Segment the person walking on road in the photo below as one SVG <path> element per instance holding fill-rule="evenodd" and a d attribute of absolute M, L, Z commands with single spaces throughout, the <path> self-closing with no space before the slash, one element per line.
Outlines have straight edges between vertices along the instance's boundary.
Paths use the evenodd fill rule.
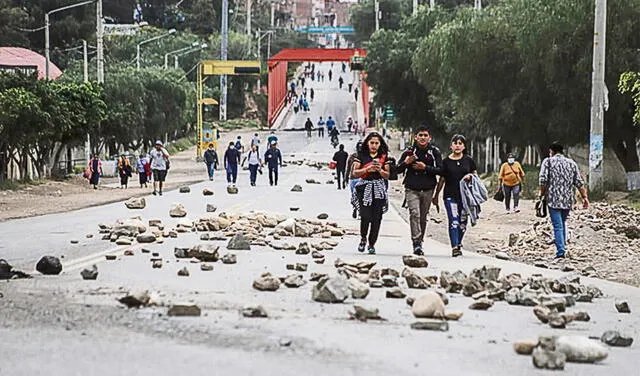
<path fill-rule="evenodd" d="M 272 130 L 269 137 L 267 139 L 267 145 L 271 145 L 273 142 L 277 142 L 278 140 L 277 136 L 275 135 L 275 131 Z"/>
<path fill-rule="evenodd" d="M 326 122 L 327 131 L 330 133 L 336 125 L 335 120 L 333 120 L 331 116 L 328 116 L 328 118 Z"/>
<path fill-rule="evenodd" d="M 162 195 L 163 193 L 162 189 L 165 181 L 170 164 L 170 156 L 166 149 L 163 146 L 162 142 L 158 140 L 155 144 L 155 148 L 150 154 L 151 159 L 150 164 L 153 174 L 153 183 L 154 189 L 153 194 L 156 195 L 157 194 Z"/>
<path fill-rule="evenodd" d="M 140 154 L 137 160 L 136 164 L 137 170 L 139 177 L 140 188 L 147 187 L 147 180 L 148 174 L 147 174 L 149 167 L 149 163 L 145 155 L 141 154 Z"/>
<path fill-rule="evenodd" d="M 320 137 L 324 138 L 325 121 L 323 119 L 321 115 L 317 123 L 318 127 L 318 137 Z"/>
<path fill-rule="evenodd" d="M 242 153 L 244 153 L 244 145 L 243 145 L 241 140 L 241 136 L 237 136 L 237 139 L 234 146 L 235 146 L 235 148 L 241 156 Z"/>
<path fill-rule="evenodd" d="M 361 239 L 358 249 L 362 253 L 367 248 L 369 254 L 375 254 L 375 244 L 378 238 L 383 214 L 388 210 L 388 196 L 387 191 L 390 168 L 388 161 L 388 147 L 384 140 L 379 134 L 373 132 L 365 138 L 361 149 L 354 161 L 352 177 L 361 179 L 355 184 L 356 194 L 356 200 L 352 201 L 353 205 L 358 208 L 361 217 L 360 230 Z"/>
<path fill-rule="evenodd" d="M 238 165 L 240 161 L 241 156 L 240 152 L 236 148 L 237 142 L 234 146 L 234 142 L 230 142 L 228 148 L 225 153 L 224 158 L 224 162 L 227 178 L 227 185 L 235 186 L 237 178 L 238 169 Z"/>
<path fill-rule="evenodd" d="M 102 162 L 99 158 L 97 154 L 94 154 L 93 159 L 89 161 L 89 166 L 90 176 L 89 180 L 94 189 L 98 189 L 97 187 L 99 183 L 100 177 L 103 173 L 102 168 Z"/>
<path fill-rule="evenodd" d="M 514 212 L 519 213 L 519 201 L 522 185 L 524 181 L 525 174 L 519 162 L 516 161 L 514 155 L 510 153 L 507 156 L 507 162 L 503 163 L 500 169 L 499 176 L 499 189 L 502 189 L 504 194 L 504 201 L 507 214 L 510 214 L 510 205 L 511 197 L 513 194 L 514 208 Z"/>
<path fill-rule="evenodd" d="M 461 180 L 470 181 L 477 172 L 476 164 L 472 157 L 467 154 L 466 145 L 466 138 L 462 135 L 457 134 L 452 137 L 450 149 L 453 152 L 442 161 L 442 168 L 439 181 L 433 199 L 432 203 L 439 209 L 438 197 L 444 186 L 443 199 L 447 213 L 449 230 L 449 236 L 452 249 L 452 257 L 457 257 L 462 255 L 462 241 L 467 228 L 468 214 L 464 211 L 460 186 Z"/>
<path fill-rule="evenodd" d="M 305 123 L 305 129 L 307 133 L 307 137 L 310 138 L 312 137 L 313 124 L 310 118 L 307 118 L 306 122 Z"/>
<path fill-rule="evenodd" d="M 256 186 L 257 174 L 263 163 L 260 157 L 257 146 L 253 145 L 247 156 L 249 170 L 250 172 L 250 182 L 251 186 Z"/>
<path fill-rule="evenodd" d="M 269 177 L 270 185 L 278 185 L 278 167 L 282 167 L 282 156 L 280 151 L 277 147 L 277 143 L 272 141 L 271 146 L 265 153 L 264 159 L 267 164 L 269 171 Z"/>
<path fill-rule="evenodd" d="M 577 188 L 582 199 L 582 205 L 585 210 L 589 207 L 589 202 L 587 192 L 577 164 L 576 162 L 564 155 L 564 146 L 558 143 L 554 143 L 550 146 L 549 157 L 542 162 L 539 177 L 539 196 L 545 200 L 549 208 L 549 216 L 553 225 L 556 250 L 556 259 L 565 258 L 567 233 L 566 222 L 573 204 L 575 195 L 575 188 Z"/>
<path fill-rule="evenodd" d="M 355 87 L 354 90 L 355 101 L 359 100 L 358 99 L 358 95 L 359 91 L 357 87 Z"/>
<path fill-rule="evenodd" d="M 353 165 L 356 158 L 357 158 L 358 154 L 362 147 L 362 141 L 358 141 L 356 145 L 355 152 L 349 155 L 347 162 L 346 175 L 349 180 L 350 191 L 351 195 L 351 202 L 354 202 L 354 200 L 357 200 L 356 195 L 355 187 L 357 183 L 360 179 L 352 176 Z M 357 208 L 355 205 L 353 208 L 352 218 L 356 219 L 358 214 Z"/>
<path fill-rule="evenodd" d="M 207 167 L 208 176 L 210 181 L 213 181 L 215 169 L 217 169 L 219 161 L 218 162 L 218 157 L 213 144 L 209 144 L 208 148 L 204 154 L 204 161 Z"/>
<path fill-rule="evenodd" d="M 313 102 L 314 100 L 315 93 L 313 88 L 311 88 L 310 91 L 310 101 Z"/>
<path fill-rule="evenodd" d="M 340 76 L 338 80 L 340 90 L 341 89 L 342 89 L 344 82 L 343 78 Z"/>
<path fill-rule="evenodd" d="M 442 157 L 438 148 L 430 144 L 431 138 L 430 130 L 426 126 L 421 126 L 416 131 L 415 144 L 401 155 L 397 168 L 398 173 L 404 173 L 405 200 L 409 208 L 409 216 L 414 255 L 424 255 L 422 247 L 428 221 L 428 216 L 433 197 L 434 190 L 437 184 L 437 175 L 442 171 Z"/>
<path fill-rule="evenodd" d="M 119 160 L 117 167 L 120 179 L 121 186 L 119 187 L 122 189 L 126 189 L 128 186 L 128 180 L 132 175 L 132 168 L 130 162 L 126 156 L 122 155 Z"/>
<path fill-rule="evenodd" d="M 346 121 L 347 126 L 347 130 L 350 134 L 351 133 L 353 125 L 353 120 L 351 116 L 348 116 L 347 120 Z"/>
<path fill-rule="evenodd" d="M 330 68 L 328 72 L 328 78 L 330 82 L 332 79 L 332 71 Z"/>
<path fill-rule="evenodd" d="M 259 149 L 261 141 L 257 132 L 256 134 L 255 132 L 254 136 L 251 141 L 251 147 L 253 147 L 255 145 L 259 151 Z"/>
<path fill-rule="evenodd" d="M 346 189 L 346 184 L 347 180 L 346 175 L 347 161 L 349 157 L 348 153 L 344 149 L 344 145 L 340 143 L 339 149 L 334 155 L 332 160 L 336 162 L 336 170 L 338 189 Z"/>
<path fill-rule="evenodd" d="M 353 125 L 354 129 L 354 135 L 358 136 L 359 125 L 357 120 L 355 120 Z"/>

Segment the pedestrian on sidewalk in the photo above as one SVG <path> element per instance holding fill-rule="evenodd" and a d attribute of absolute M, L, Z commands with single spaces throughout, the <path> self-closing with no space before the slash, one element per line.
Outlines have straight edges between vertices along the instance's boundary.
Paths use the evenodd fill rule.
<path fill-rule="evenodd" d="M 313 124 L 309 117 L 307 119 L 304 126 L 307 133 L 307 137 L 311 138 L 312 136 Z"/>
<path fill-rule="evenodd" d="M 385 140 L 377 133 L 373 132 L 365 138 L 361 149 L 354 161 L 352 176 L 360 179 L 355 186 L 357 199 L 351 203 L 358 208 L 361 217 L 360 230 L 361 240 L 358 248 L 358 252 L 364 252 L 366 248 L 369 254 L 376 254 L 375 245 L 378 238 L 383 214 L 388 210 L 388 196 L 387 192 L 389 173 L 388 154 L 389 150 Z"/>
<path fill-rule="evenodd" d="M 257 174 L 260 170 L 263 163 L 260 157 L 257 146 L 253 145 L 247 156 L 249 170 L 250 172 L 250 186 L 256 186 Z"/>
<path fill-rule="evenodd" d="M 515 158 L 513 154 L 509 153 L 507 156 L 507 162 L 503 163 L 500 169 L 499 176 L 499 189 L 502 189 L 504 194 L 504 201 L 506 209 L 506 213 L 510 214 L 510 205 L 511 197 L 513 194 L 514 208 L 514 212 L 519 213 L 519 201 L 522 185 L 524 182 L 525 173 L 520 164 Z"/>
<path fill-rule="evenodd" d="M 577 188 L 582 199 L 582 205 L 585 210 L 590 206 L 586 189 L 578 167 L 575 161 L 567 157 L 563 153 L 565 148 L 560 144 L 555 142 L 550 146 L 549 157 L 542 162 L 539 177 L 539 182 L 540 188 L 539 196 L 545 199 L 549 209 L 549 215 L 553 226 L 554 232 L 556 251 L 555 259 L 565 258 L 567 233 L 566 222 L 573 204 L 575 193 L 575 188 Z"/>
<path fill-rule="evenodd" d="M 443 199 L 447 213 L 449 230 L 448 228 L 450 241 L 452 249 L 452 257 L 457 257 L 462 255 L 462 241 L 467 228 L 468 214 L 463 209 L 462 196 L 460 188 L 461 180 L 470 181 L 473 175 L 477 174 L 477 169 L 476 164 L 472 157 L 467 154 L 466 143 L 466 139 L 463 135 L 455 134 L 451 140 L 451 153 L 442 162 L 441 176 L 438 182 L 432 203 L 439 209 L 438 197 L 444 186 Z"/>
<path fill-rule="evenodd" d="M 240 153 L 236 147 L 237 143 L 230 142 L 228 148 L 225 152 L 224 158 L 224 162 L 227 178 L 227 185 L 235 186 L 237 178 L 238 169 L 238 165 L 241 157 Z"/>
<path fill-rule="evenodd" d="M 147 159 L 144 154 L 140 154 L 136 162 L 137 170 L 139 177 L 140 188 L 146 188 L 147 186 L 147 176 L 148 178 L 147 172 L 149 167 L 149 163 Z"/>
<path fill-rule="evenodd" d="M 162 141 L 156 141 L 154 150 L 150 154 L 150 166 L 152 170 L 153 174 L 153 183 L 154 189 L 153 194 L 156 195 L 156 194 L 163 195 L 163 186 L 166 179 L 167 173 L 170 166 L 170 155 L 164 147 Z M 156 189 L 159 187 L 159 190 Z"/>
<path fill-rule="evenodd" d="M 322 116 L 320 116 L 317 124 L 318 126 L 318 137 L 320 137 L 324 138 L 325 121 L 323 120 Z"/>
<path fill-rule="evenodd" d="M 338 190 L 346 188 L 346 181 L 347 183 L 346 172 L 347 162 L 349 155 L 344 149 L 344 145 L 340 143 L 339 149 L 334 155 L 332 160 L 336 162 L 336 170 Z"/>
<path fill-rule="evenodd" d="M 398 173 L 404 173 L 405 200 L 408 206 L 413 250 L 414 255 L 424 255 L 422 246 L 428 221 L 428 216 L 433 197 L 434 190 L 437 184 L 437 175 L 441 173 L 442 167 L 442 158 L 439 149 L 431 144 L 431 131 L 425 126 L 421 126 L 416 131 L 414 144 L 401 155 L 397 169 Z"/>
<path fill-rule="evenodd" d="M 204 161 L 207 167 L 208 176 L 210 181 L 213 181 L 215 169 L 217 169 L 219 163 L 217 154 L 212 143 L 208 145 L 208 149 L 204 152 Z"/>
<path fill-rule="evenodd" d="M 93 159 L 89 161 L 90 178 L 89 180 L 94 189 L 98 189 L 97 187 L 99 183 L 100 177 L 103 173 L 102 168 L 102 162 L 99 158 L 97 154 L 93 154 Z"/>
<path fill-rule="evenodd" d="M 277 143 L 272 141 L 271 146 L 265 153 L 264 159 L 267 164 L 269 171 L 269 178 L 270 184 L 272 187 L 275 183 L 276 187 L 278 183 L 278 167 L 282 167 L 282 156 L 280 151 L 277 147 Z"/>

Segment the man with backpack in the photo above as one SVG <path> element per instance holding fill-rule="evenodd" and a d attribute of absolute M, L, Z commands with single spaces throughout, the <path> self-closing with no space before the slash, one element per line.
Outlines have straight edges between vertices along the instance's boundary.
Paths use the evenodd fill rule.
<path fill-rule="evenodd" d="M 422 243 L 425 235 L 429 210 L 432 202 L 434 190 L 437 184 L 437 175 L 442 171 L 442 157 L 438 148 L 430 144 L 431 138 L 430 130 L 425 126 L 420 126 L 416 131 L 414 144 L 401 155 L 396 171 L 400 173 L 404 172 L 405 199 L 409 209 L 411 234 L 413 245 L 413 254 L 418 255 L 423 255 Z"/>
<path fill-rule="evenodd" d="M 348 153 L 344 149 L 344 145 L 340 143 L 339 149 L 333 156 L 332 160 L 336 162 L 336 171 L 338 190 L 346 188 L 346 182 L 347 178 L 346 176 L 347 160 L 349 157 Z"/>

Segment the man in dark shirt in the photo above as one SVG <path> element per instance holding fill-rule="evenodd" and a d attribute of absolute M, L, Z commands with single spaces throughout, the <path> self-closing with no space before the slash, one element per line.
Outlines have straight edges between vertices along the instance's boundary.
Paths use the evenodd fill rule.
<path fill-rule="evenodd" d="M 270 147 L 265 153 L 265 157 L 264 159 L 268 166 L 269 174 L 270 185 L 277 185 L 278 181 L 278 167 L 282 167 L 282 156 L 280 151 L 277 147 L 277 142 L 272 142 Z"/>
<path fill-rule="evenodd" d="M 339 147 L 339 151 L 334 154 L 333 159 L 336 163 L 336 169 L 338 189 L 346 188 L 346 174 L 347 160 L 349 157 L 348 153 L 344 151 L 344 145 L 340 143 Z"/>
<path fill-rule="evenodd" d="M 209 177 L 209 180 L 213 180 L 215 168 L 216 170 L 218 163 L 218 157 L 216 152 L 213 146 L 213 144 L 209 144 L 208 149 L 205 151 L 204 156 L 204 160 L 206 164 Z"/>
<path fill-rule="evenodd" d="M 234 143 L 230 142 L 228 148 L 225 153 L 224 158 L 224 163 L 227 174 L 227 181 L 228 185 L 233 185 L 234 187 L 237 179 L 238 165 L 240 161 L 240 153 L 235 147 Z"/>
<path fill-rule="evenodd" d="M 423 255 L 422 244 L 426 230 L 428 215 L 437 181 L 437 174 L 441 173 L 442 159 L 439 149 L 430 144 L 431 136 L 429 129 L 423 126 L 417 129 L 414 145 L 402 154 L 397 169 L 398 173 L 404 172 L 405 199 L 409 208 L 411 234 L 413 245 L 413 253 L 417 255 Z"/>
<path fill-rule="evenodd" d="M 311 132 L 312 134 L 313 127 L 313 123 L 310 118 L 307 118 L 306 122 L 305 123 L 305 129 L 307 133 L 307 137 L 311 138 L 310 137 L 312 136 Z"/>

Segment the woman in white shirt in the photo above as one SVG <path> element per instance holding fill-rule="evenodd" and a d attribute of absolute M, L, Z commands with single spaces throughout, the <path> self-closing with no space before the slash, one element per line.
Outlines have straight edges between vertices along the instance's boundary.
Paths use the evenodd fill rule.
<path fill-rule="evenodd" d="M 263 164 L 259 154 L 257 144 L 253 144 L 247 156 L 248 166 L 249 164 L 250 178 L 251 186 L 256 186 L 256 182 L 257 174 L 262 165 Z"/>

